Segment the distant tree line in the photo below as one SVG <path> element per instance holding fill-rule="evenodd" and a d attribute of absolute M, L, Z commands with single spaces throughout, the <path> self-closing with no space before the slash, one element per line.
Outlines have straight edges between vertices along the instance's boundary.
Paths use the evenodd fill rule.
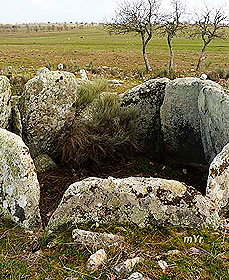
<path fill-rule="evenodd" d="M 81 29 L 85 27 L 86 26 L 92 26 L 96 24 L 94 23 L 83 23 L 85 22 L 75 23 L 72 22 L 68 23 L 53 23 L 49 22 L 47 23 L 37 23 L 17 24 L 0 24 L 0 32 L 4 33 L 4 32 L 8 33 L 13 32 L 26 32 L 30 33 L 35 32 L 35 33 L 42 32 L 60 32 L 72 30 L 77 29 Z"/>

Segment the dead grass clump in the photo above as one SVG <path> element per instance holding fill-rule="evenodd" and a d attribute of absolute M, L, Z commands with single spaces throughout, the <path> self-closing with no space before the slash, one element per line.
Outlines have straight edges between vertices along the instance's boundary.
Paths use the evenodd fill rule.
<path fill-rule="evenodd" d="M 74 167 L 80 167 L 86 165 L 99 165 L 103 164 L 108 160 L 119 160 L 125 157 L 131 151 L 137 147 L 135 139 L 135 135 L 134 120 L 136 116 L 136 111 L 132 108 L 125 108 L 121 107 L 121 102 L 118 96 L 112 93 L 106 93 L 100 94 L 105 85 L 105 81 L 97 81 L 94 83 L 90 81 L 84 83 L 80 89 L 80 98 L 78 104 L 79 111 L 73 123 L 66 131 L 64 137 L 62 137 L 60 147 L 62 147 L 62 159 L 63 163 Z"/>

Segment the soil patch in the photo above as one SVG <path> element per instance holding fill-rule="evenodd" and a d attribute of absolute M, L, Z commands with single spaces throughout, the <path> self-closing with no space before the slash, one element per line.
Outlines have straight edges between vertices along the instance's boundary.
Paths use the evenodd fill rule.
<path fill-rule="evenodd" d="M 177 180 L 185 183 L 190 186 L 194 187 L 204 195 L 206 188 L 208 171 L 206 169 L 202 169 L 197 166 L 188 165 L 171 162 L 165 164 L 161 164 L 153 162 L 148 158 L 144 157 L 134 157 L 120 163 L 110 164 L 109 165 L 85 169 L 80 169 L 76 170 L 64 167 L 65 168 L 59 168 L 53 171 L 38 173 L 38 179 L 40 183 L 41 192 L 40 201 L 40 208 L 43 226 L 46 226 L 50 217 L 57 207 L 64 193 L 70 185 L 77 181 L 80 181 L 89 177 L 107 178 L 110 176 L 116 178 L 124 178 L 132 176 L 137 177 L 151 177 L 169 179 Z"/>

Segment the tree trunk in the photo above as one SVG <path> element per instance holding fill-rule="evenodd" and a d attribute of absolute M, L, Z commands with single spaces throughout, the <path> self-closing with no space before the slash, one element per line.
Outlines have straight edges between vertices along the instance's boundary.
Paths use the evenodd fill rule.
<path fill-rule="evenodd" d="M 151 72 L 152 70 L 149 63 L 146 52 L 146 44 L 144 34 L 142 34 L 142 47 L 143 57 L 145 62 L 146 68 L 147 71 Z"/>
<path fill-rule="evenodd" d="M 170 75 L 173 69 L 173 59 L 174 57 L 172 45 L 172 39 L 170 35 L 168 35 L 167 40 L 169 47 L 170 53 L 170 57 L 169 70 Z"/>
<path fill-rule="evenodd" d="M 204 54 L 204 53 L 206 49 L 208 44 L 206 43 L 205 43 L 200 55 L 196 69 L 196 71 L 200 71 L 200 68 L 201 64 Z"/>

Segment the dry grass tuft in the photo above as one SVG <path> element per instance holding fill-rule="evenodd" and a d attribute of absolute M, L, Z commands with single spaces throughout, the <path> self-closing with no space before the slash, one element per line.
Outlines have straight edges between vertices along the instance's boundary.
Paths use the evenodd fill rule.
<path fill-rule="evenodd" d="M 135 133 L 134 120 L 136 116 L 135 110 L 131 108 L 122 108 L 120 100 L 116 94 L 104 93 L 99 95 L 98 86 L 104 86 L 105 82 L 95 82 L 99 84 L 93 84 L 93 82 L 89 82 L 89 89 L 88 84 L 84 84 L 81 93 L 80 103 L 78 105 L 81 109 L 79 113 L 76 117 L 73 123 L 66 131 L 65 136 L 61 139 L 62 155 L 62 160 L 64 164 L 70 165 L 75 168 L 83 166 L 87 164 L 94 165 L 100 165 L 109 160 L 121 159 L 128 155 L 131 149 L 138 147 L 135 140 Z"/>

